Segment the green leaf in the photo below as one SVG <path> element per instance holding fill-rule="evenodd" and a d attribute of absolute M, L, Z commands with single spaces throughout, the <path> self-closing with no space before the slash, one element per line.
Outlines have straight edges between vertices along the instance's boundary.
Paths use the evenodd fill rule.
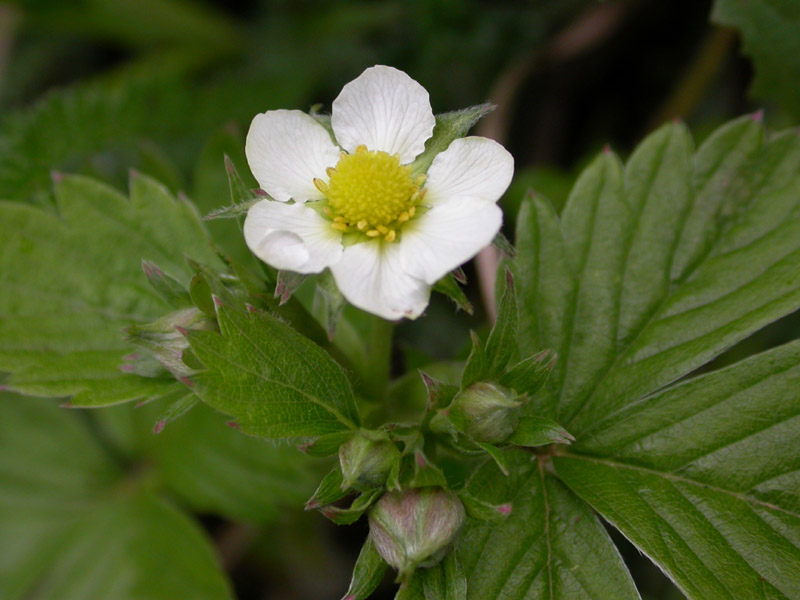
<path fill-rule="evenodd" d="M 412 164 L 412 174 L 416 175 L 427 171 L 437 154 L 447 149 L 452 141 L 465 135 L 481 118 L 494 110 L 496 106 L 486 103 L 465 109 L 441 114 L 436 116 L 436 123 L 431 137 L 427 140 L 424 152 L 418 156 Z"/>
<path fill-rule="evenodd" d="M 486 343 L 485 352 L 488 363 L 485 376 L 491 380 L 498 380 L 501 376 L 516 350 L 519 319 L 518 305 L 513 277 L 510 272 L 506 270 L 506 284 L 499 305 L 497 319 L 495 324 L 490 333 Z"/>
<path fill-rule="evenodd" d="M 800 75 L 800 11 L 796 3 L 771 0 L 716 0 L 711 16 L 712 20 L 718 24 L 733 27 L 739 30 L 743 40 L 743 52 L 751 58 L 754 64 L 755 76 L 750 93 L 759 98 L 775 101 L 785 110 L 797 117 L 800 95 L 793 83 Z"/>
<path fill-rule="evenodd" d="M 192 390 L 207 404 L 234 417 L 243 431 L 266 438 L 286 438 L 319 436 L 357 427 L 359 422 L 354 395 L 344 372 L 325 351 L 275 318 L 265 313 L 241 313 L 225 305 L 216 307 L 221 334 L 198 331 L 189 332 L 188 337 L 192 350 L 207 369 L 192 378 Z"/>
<path fill-rule="evenodd" d="M 631 404 L 579 442 L 581 450 L 596 456 L 565 456 L 554 461 L 560 477 L 660 565 L 690 598 L 796 598 L 800 551 L 800 441 L 796 434 L 800 419 L 796 395 L 800 378 L 800 342 L 793 342 L 727 368 L 671 387 L 642 403 Z"/>
<path fill-rule="evenodd" d="M 626 568 L 604 529 L 589 508 L 553 477 L 528 452 L 514 451 L 509 453 L 510 475 L 504 476 L 490 463 L 479 468 L 468 484 L 467 492 L 492 504 L 512 503 L 513 510 L 504 521 L 488 523 L 470 520 L 458 544 L 457 551 L 467 577 L 467 599 L 531 600 L 540 598 L 571 600 L 634 600 L 639 598 Z"/>
<path fill-rule="evenodd" d="M 94 438 L 84 419 L 47 401 L 21 399 L 3 395 L 0 399 L 0 527 L 0 596 L 8 600 L 20 600 L 33 597 L 56 600 L 66 598 L 135 600 L 143 597 L 157 600 L 180 597 L 186 594 L 195 599 L 227 600 L 233 597 L 206 537 L 194 523 L 170 505 L 144 490 L 146 480 L 123 479 L 123 471 L 109 459 L 102 445 Z"/>
<path fill-rule="evenodd" d="M 123 371 L 123 359 L 131 350 L 120 330 L 131 323 L 148 323 L 168 311 L 169 307 L 142 275 L 142 260 L 155 263 L 181 285 L 187 284 L 190 273 L 183 259 L 185 253 L 216 264 L 217 259 L 208 246 L 200 220 L 190 204 L 173 198 L 162 186 L 142 175 L 132 178 L 130 200 L 101 184 L 81 177 L 64 177 L 55 184 L 58 214 L 20 204 L 0 203 L 3 250 L 0 260 L 0 284 L 6 292 L 0 300 L 0 369 L 12 372 L 7 383 L 11 389 L 39 396 L 73 396 L 72 405 L 96 406 L 158 397 L 173 388 L 174 380 L 145 378 Z"/>
<path fill-rule="evenodd" d="M 375 548 L 370 536 L 368 537 L 359 554 L 353 573 L 352 580 L 343 600 L 366 600 L 382 581 L 387 569 L 387 565 Z"/>
<path fill-rule="evenodd" d="M 719 488 L 679 474 L 660 472 L 611 460 L 577 456 L 555 458 L 557 472 L 571 488 L 594 507 L 660 566 L 689 598 L 704 599 L 797 598 L 797 574 L 800 568 L 800 512 L 758 500 L 752 495 L 736 489 L 736 485 Z"/>
<path fill-rule="evenodd" d="M 143 442 L 142 454 L 156 466 L 166 486 L 188 506 L 197 512 L 219 514 L 232 519 L 253 523 L 270 523 L 289 508 L 300 506 L 312 491 L 320 476 L 319 467 L 292 447 L 276 447 L 264 440 L 247 436 L 226 424 L 224 417 L 201 403 L 155 436 L 149 434 L 148 423 L 154 423 L 151 415 L 164 419 L 155 406 L 140 417 Z"/>
<path fill-rule="evenodd" d="M 796 212 L 800 180 L 800 141 L 792 131 L 775 137 L 763 146 L 761 124 L 748 116 L 722 127 L 709 138 L 691 159 L 691 140 L 682 124 L 669 124 L 653 134 L 635 151 L 624 171 L 624 181 L 614 159 L 604 154 L 582 175 L 569 199 L 561 227 L 550 210 L 536 200 L 521 212 L 517 269 L 524 306 L 521 350 L 548 347 L 558 351 L 558 360 L 544 394 L 537 394 L 529 409 L 560 422 L 578 437 L 602 417 L 687 374 L 746 336 L 800 306 L 800 270 L 796 269 L 800 248 L 800 215 Z"/>
<path fill-rule="evenodd" d="M 566 430 L 555 422 L 543 417 L 522 416 L 516 429 L 507 442 L 515 445 L 527 447 L 533 447 L 546 445 L 554 443 L 565 444 L 569 444 L 574 441 L 574 437 L 569 434 Z"/>

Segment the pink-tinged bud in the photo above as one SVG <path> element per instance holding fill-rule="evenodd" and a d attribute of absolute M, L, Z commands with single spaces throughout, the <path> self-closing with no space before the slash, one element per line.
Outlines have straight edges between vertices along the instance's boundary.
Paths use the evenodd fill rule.
<path fill-rule="evenodd" d="M 343 479 L 343 489 L 352 487 L 360 491 L 364 491 L 378 487 L 384 484 L 393 465 L 400 460 L 400 454 L 395 444 L 387 439 L 371 439 L 362 433 L 358 433 L 339 447 L 339 456 Z"/>
<path fill-rule="evenodd" d="M 450 419 L 459 429 L 477 441 L 492 443 L 500 443 L 506 440 L 517 428 L 519 421 L 519 413 L 521 404 L 510 390 L 494 383 L 479 382 L 473 384 L 463 391 L 456 395 L 448 409 Z"/>
<path fill-rule="evenodd" d="M 369 515 L 370 536 L 377 550 L 387 563 L 398 570 L 400 579 L 405 579 L 418 567 L 427 567 L 435 565 L 444 557 L 465 521 L 465 510 L 459 498 L 451 491 L 438 487 L 425 487 L 385 493 Z"/>
<path fill-rule="evenodd" d="M 147 349 L 158 362 L 178 378 L 193 374 L 195 371 L 186 365 L 183 360 L 183 353 L 190 346 L 186 337 L 191 330 L 212 330 L 217 326 L 197 309 L 193 307 L 171 313 L 152 323 L 139 326 L 132 326 L 127 329 L 129 341 Z"/>

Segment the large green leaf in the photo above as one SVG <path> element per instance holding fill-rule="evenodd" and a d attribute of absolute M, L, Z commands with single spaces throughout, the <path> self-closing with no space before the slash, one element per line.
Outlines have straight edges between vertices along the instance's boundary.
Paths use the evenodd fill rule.
<path fill-rule="evenodd" d="M 800 427 L 800 342 L 793 342 L 719 371 L 679 384 L 610 416 L 579 441 L 578 450 L 594 456 L 571 455 L 554 459 L 559 476 L 661 566 L 691 598 L 799 598 L 800 594 L 800 439 L 796 433 Z"/>
<path fill-rule="evenodd" d="M 743 51 L 753 60 L 755 73 L 751 92 L 758 97 L 777 102 L 783 109 L 795 116 L 800 115 L 800 93 L 795 83 L 800 77 L 800 6 L 797 2 L 784 0 L 716 0 L 711 17 L 717 23 L 737 28 L 743 37 Z"/>
<path fill-rule="evenodd" d="M 202 331 L 189 332 L 189 341 L 194 352 L 207 369 L 192 378 L 192 389 L 200 398 L 213 407 L 234 417 L 243 431 L 268 438 L 312 437 L 356 427 L 359 421 L 354 395 L 344 371 L 324 350 L 272 316 L 263 312 L 243 314 L 225 305 L 218 305 L 217 313 L 221 334 Z"/>
<path fill-rule="evenodd" d="M 6 600 L 27 599 L 136 600 L 143 598 L 157 600 L 184 597 L 212 600 L 225 600 L 233 597 L 208 542 L 196 525 L 176 509 L 146 491 L 147 473 L 140 473 L 138 478 L 125 479 L 122 470 L 112 462 L 78 414 L 56 407 L 51 401 L 27 400 L 4 395 L 0 399 L 0 596 Z"/>
<path fill-rule="evenodd" d="M 0 253 L 0 285 L 6 291 L 0 298 L 0 370 L 12 372 L 8 386 L 23 393 L 44 396 L 74 396 L 73 404 L 95 406 L 161 395 L 175 383 L 168 379 L 145 378 L 120 371 L 124 356 L 134 348 L 126 343 L 120 330 L 128 324 L 149 322 L 171 310 L 150 287 L 142 273 L 142 259 L 151 260 L 186 285 L 191 276 L 184 254 L 216 265 L 218 259 L 209 247 L 196 211 L 188 202 L 174 199 L 162 186 L 144 176 L 133 176 L 129 200 L 105 185 L 81 177 L 64 177 L 55 184 L 58 214 L 19 203 L 0 203 L 0 226 L 4 234 Z"/>
<path fill-rule="evenodd" d="M 544 201 L 533 199 L 520 215 L 517 269 L 523 307 L 520 343 L 524 352 L 547 346 L 560 354 L 546 392 L 537 395 L 531 409 L 552 415 L 578 439 L 570 451 L 557 449 L 554 463 L 559 476 L 660 566 L 691 599 L 800 598 L 800 462 L 798 386 L 800 343 L 790 344 L 714 373 L 674 384 L 756 330 L 800 307 L 800 139 L 793 130 L 765 140 L 759 118 L 745 117 L 720 128 L 694 153 L 688 131 L 680 124 L 668 124 L 647 138 L 621 170 L 607 153 L 596 160 L 579 178 L 560 221 Z"/>
<path fill-rule="evenodd" d="M 492 462 L 485 463 L 471 479 L 467 489 L 472 495 L 492 504 L 512 503 L 512 513 L 501 523 L 470 521 L 458 544 L 457 552 L 467 577 L 467 597 L 472 600 L 538 600 L 542 598 L 570 600 L 626 600 L 639 598 L 629 574 L 606 532 L 589 508 L 547 472 L 533 454 L 521 451 L 508 452 L 509 477 L 503 476 Z"/>
<path fill-rule="evenodd" d="M 622 178 L 613 158 L 604 154 L 582 175 L 566 206 L 561 224 L 543 201 L 534 200 L 520 213 L 518 271 L 524 306 L 521 341 L 523 352 L 545 347 L 556 350 L 560 355 L 546 394 L 539 397 L 532 407 L 556 417 L 577 437 L 601 417 L 687 374 L 749 334 L 800 306 L 800 216 L 796 210 L 800 192 L 800 139 L 791 131 L 762 144 L 762 128 L 757 119 L 745 117 L 721 128 L 691 157 L 691 142 L 683 125 L 671 123 L 650 136 L 630 158 Z"/>

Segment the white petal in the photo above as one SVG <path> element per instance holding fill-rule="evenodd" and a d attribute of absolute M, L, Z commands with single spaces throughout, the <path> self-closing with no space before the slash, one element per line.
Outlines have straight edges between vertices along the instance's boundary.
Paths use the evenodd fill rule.
<path fill-rule="evenodd" d="M 427 306 L 430 293 L 429 286 L 422 281 L 404 272 L 400 266 L 398 245 L 375 241 L 354 244 L 345 248 L 340 261 L 331 266 L 331 271 L 342 294 L 352 305 L 389 320 L 394 320 L 404 317 L 413 319 L 419 316 Z"/>
<path fill-rule="evenodd" d="M 460 198 L 474 198 L 492 202 L 497 202 L 509 185 L 513 176 L 514 160 L 510 153 L 500 144 L 487 138 L 479 137 L 467 137 L 453 141 L 447 149 L 436 156 L 427 173 L 425 204 L 434 204 Z"/>
<path fill-rule="evenodd" d="M 377 150 L 399 155 L 401 164 L 409 163 L 424 150 L 425 142 L 431 137 L 435 121 L 428 92 L 405 73 L 391 67 L 378 65 L 367 69 L 357 78 L 344 86 L 332 105 L 332 127 L 338 143 L 351 153 L 361 143 L 371 150 Z"/>
<path fill-rule="evenodd" d="M 502 223 L 502 211 L 495 203 L 471 198 L 466 198 L 437 204 L 413 221 L 406 224 L 401 233 L 399 244 L 401 265 L 404 271 L 421 279 L 431 285 L 448 273 L 473 257 L 483 248 L 489 245 L 499 230 Z"/>
<path fill-rule="evenodd" d="M 327 182 L 326 168 L 337 165 L 340 151 L 331 140 L 329 132 L 312 117 L 298 110 L 274 110 L 255 115 L 247 135 L 245 151 L 250 168 L 260 187 L 277 200 L 285 202 L 291 198 L 297 201 L 320 200 L 325 196 L 312 184 L 315 177 Z"/>
<path fill-rule="evenodd" d="M 300 273 L 317 273 L 339 260 L 342 254 L 341 234 L 332 228 L 330 223 L 313 210 L 302 204 L 285 204 L 264 199 L 250 208 L 246 217 L 243 230 L 245 240 L 249 248 L 259 259 L 280 270 L 288 270 Z"/>

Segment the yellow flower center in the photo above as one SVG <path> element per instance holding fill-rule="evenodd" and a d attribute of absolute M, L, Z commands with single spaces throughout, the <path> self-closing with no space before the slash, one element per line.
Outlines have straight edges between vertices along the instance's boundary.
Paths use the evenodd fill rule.
<path fill-rule="evenodd" d="M 358 146 L 353 154 L 343 153 L 335 168 L 328 168 L 328 184 L 318 179 L 314 180 L 315 186 L 326 195 L 328 202 L 327 212 L 332 219 L 334 228 L 343 232 L 357 230 L 371 237 L 383 236 L 387 242 L 395 241 L 397 228 L 414 216 L 417 204 L 424 193 L 419 190 L 425 179 L 424 174 L 413 179 L 410 166 L 400 164 L 398 157 L 381 151 L 368 151 L 365 146 Z"/>

